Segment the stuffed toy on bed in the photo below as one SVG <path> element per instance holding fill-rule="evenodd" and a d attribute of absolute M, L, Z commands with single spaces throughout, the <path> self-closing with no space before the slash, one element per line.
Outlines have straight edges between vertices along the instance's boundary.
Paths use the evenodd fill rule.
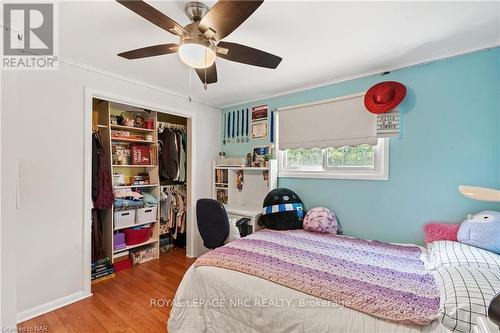
<path fill-rule="evenodd" d="M 285 188 L 279 188 L 269 192 L 265 199 L 263 205 L 263 213 L 259 220 L 259 225 L 264 226 L 269 229 L 282 230 L 301 229 L 303 225 L 303 221 L 305 213 L 303 203 L 296 193 L 289 189 Z"/>
<path fill-rule="evenodd" d="M 491 251 L 500 254 L 500 212 L 492 211 L 484 211 L 468 217 L 461 225 L 458 232 L 457 238 L 459 242 Z"/>

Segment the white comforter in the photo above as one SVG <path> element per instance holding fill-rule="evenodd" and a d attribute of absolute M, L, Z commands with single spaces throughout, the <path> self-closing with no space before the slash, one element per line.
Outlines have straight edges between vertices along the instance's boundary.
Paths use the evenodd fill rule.
<path fill-rule="evenodd" d="M 260 333 L 283 332 L 317 333 L 321 332 L 338 333 L 411 333 L 423 332 L 442 333 L 449 332 L 436 321 L 425 327 L 405 326 L 380 319 L 300 292 L 257 277 L 226 269 L 206 266 L 191 266 L 185 275 L 177 291 L 174 304 L 168 324 L 168 333 L 199 333 L 203 332 L 232 333 Z"/>

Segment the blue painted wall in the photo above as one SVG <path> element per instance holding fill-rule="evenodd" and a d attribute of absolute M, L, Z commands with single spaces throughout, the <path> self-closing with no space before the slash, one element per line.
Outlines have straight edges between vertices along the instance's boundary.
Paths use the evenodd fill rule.
<path fill-rule="evenodd" d="M 500 188 L 500 183 L 500 47 L 398 70 L 384 76 L 375 75 L 228 108 L 224 112 L 265 104 L 272 108 L 282 107 L 337 97 L 362 92 L 379 81 L 394 80 L 406 85 L 408 94 L 400 109 L 404 112 L 402 137 L 390 141 L 390 181 L 352 180 L 338 180 L 279 178 L 279 186 L 291 188 L 299 194 L 307 207 L 324 206 L 334 209 L 344 228 L 345 234 L 366 238 L 397 242 L 411 242 L 422 243 L 423 236 L 422 227 L 428 220 L 460 221 L 466 214 L 485 209 L 500 209 L 500 205 L 476 201 L 463 197 L 457 190 L 458 184 L 465 184 Z M 244 156 L 253 146 L 268 142 L 266 139 L 243 144 L 221 144 L 221 148 L 229 156 Z"/>

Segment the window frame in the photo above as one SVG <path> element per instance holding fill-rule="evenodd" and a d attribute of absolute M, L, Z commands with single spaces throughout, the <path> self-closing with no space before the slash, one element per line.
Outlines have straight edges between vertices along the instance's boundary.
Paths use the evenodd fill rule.
<path fill-rule="evenodd" d="M 278 177 L 287 178 L 307 178 L 330 179 L 342 179 L 365 180 L 389 180 L 389 138 L 379 138 L 378 143 L 374 148 L 374 167 L 327 167 L 326 149 L 322 149 L 322 167 L 288 167 L 286 164 L 286 151 L 282 151 L 278 149 L 279 168 L 278 173 Z"/>

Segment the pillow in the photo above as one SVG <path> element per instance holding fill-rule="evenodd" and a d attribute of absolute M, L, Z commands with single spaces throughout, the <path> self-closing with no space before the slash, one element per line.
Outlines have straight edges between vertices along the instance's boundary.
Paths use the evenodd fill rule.
<path fill-rule="evenodd" d="M 459 266 L 482 268 L 500 270 L 500 255 L 472 246 L 457 242 L 445 240 L 447 241 L 436 241 L 428 245 L 430 269 L 435 269 L 440 267 Z"/>
<path fill-rule="evenodd" d="M 428 223 L 424 225 L 425 239 L 426 244 L 429 244 L 435 241 L 442 240 L 446 240 L 457 241 L 457 234 L 461 224 L 457 224 L 439 223 L 435 222 L 433 223 Z"/>
<path fill-rule="evenodd" d="M 458 241 L 463 243 L 481 248 L 500 254 L 500 212 L 490 211 L 484 211 L 468 217 L 461 225 L 458 234 Z"/>
<path fill-rule="evenodd" d="M 500 290 L 500 271 L 467 267 L 442 267 L 435 271 L 433 274 L 440 291 L 440 311 L 438 317 L 443 325 L 451 331 L 468 333 L 473 331 L 478 316 L 486 317 L 489 304 L 494 297 Z"/>
<path fill-rule="evenodd" d="M 304 219 L 303 225 L 303 229 L 314 232 L 335 234 L 340 230 L 339 225 L 336 216 L 330 209 L 322 207 L 317 207 L 308 211 Z"/>

